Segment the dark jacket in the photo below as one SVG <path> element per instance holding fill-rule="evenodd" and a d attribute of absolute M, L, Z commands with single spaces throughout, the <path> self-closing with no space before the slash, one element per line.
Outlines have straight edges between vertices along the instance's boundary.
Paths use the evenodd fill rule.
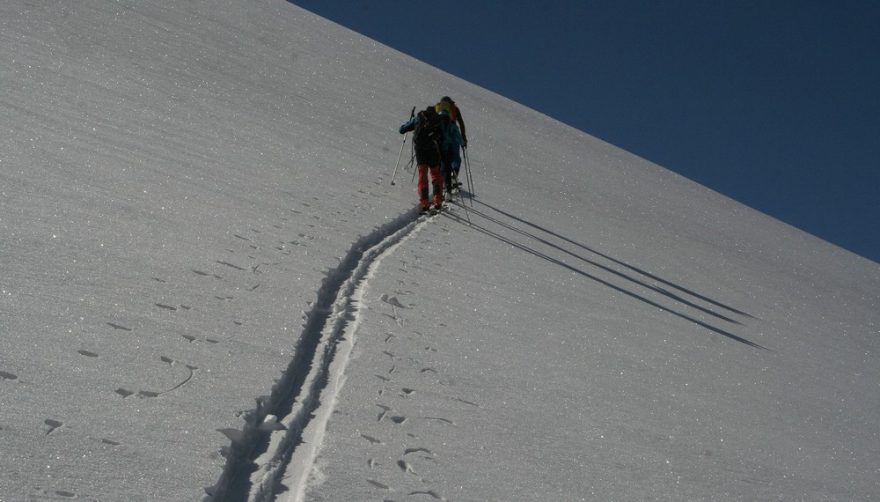
<path fill-rule="evenodd" d="M 440 150 L 443 140 L 439 142 L 429 141 L 417 141 L 414 136 L 413 141 L 417 165 L 439 166 L 441 158 Z M 419 124 L 420 120 L 420 114 L 419 113 L 400 126 L 399 131 L 402 134 L 415 130 Z"/>

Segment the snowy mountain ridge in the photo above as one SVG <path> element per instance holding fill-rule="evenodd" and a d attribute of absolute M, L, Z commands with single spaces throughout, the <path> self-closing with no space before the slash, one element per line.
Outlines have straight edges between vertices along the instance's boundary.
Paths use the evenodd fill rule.
<path fill-rule="evenodd" d="M 880 266 L 767 217 L 675 174 L 281 1 L 197 0 L 173 3 L 9 1 L 0 5 L 3 136 L 0 140 L 0 251 L 5 275 L 0 283 L 0 500 L 259 500 L 764 500 L 870 500 L 878 494 L 880 387 L 877 347 L 880 330 Z M 396 130 L 413 105 L 426 106 L 444 95 L 454 96 L 468 124 L 473 198 L 430 220 L 417 219 L 410 170 L 388 183 L 402 142 Z"/>

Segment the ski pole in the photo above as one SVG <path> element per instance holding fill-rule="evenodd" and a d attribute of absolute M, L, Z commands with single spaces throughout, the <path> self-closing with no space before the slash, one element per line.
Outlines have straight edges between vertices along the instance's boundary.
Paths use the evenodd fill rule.
<path fill-rule="evenodd" d="M 400 163 L 404 146 L 405 146 L 407 133 L 405 133 L 403 137 L 403 141 L 401 147 L 397 163 L 392 176 L 390 184 L 394 187 L 395 183 L 394 179 Z"/>
<path fill-rule="evenodd" d="M 403 139 L 396 166 L 393 173 L 390 184 L 395 185 L 394 178 L 395 180 L 397 170 L 398 170 L 402 155 L 403 150 L 406 142 L 407 133 L 404 133 Z M 414 115 L 415 106 L 412 109 L 410 118 L 411 120 Z"/>
<path fill-rule="evenodd" d="M 473 206 L 474 188 L 473 183 L 473 179 L 467 149 L 467 147 L 463 147 L 465 161 L 466 179 L 468 184 L 468 188 L 469 196 L 471 201 L 471 205 Z"/>
<path fill-rule="evenodd" d="M 471 220 L 469 216 L 469 212 L 466 206 L 464 198 L 460 190 L 458 190 L 458 194 L 461 207 L 464 209 L 465 215 L 469 226 L 471 226 Z"/>

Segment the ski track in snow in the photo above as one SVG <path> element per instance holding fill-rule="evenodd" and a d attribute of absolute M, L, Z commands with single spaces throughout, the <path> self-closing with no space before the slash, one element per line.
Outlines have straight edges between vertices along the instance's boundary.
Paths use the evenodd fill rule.
<path fill-rule="evenodd" d="M 360 303 L 372 277 L 382 260 L 427 223 L 427 219 L 418 217 L 413 209 L 356 241 L 336 269 L 328 273 L 309 312 L 304 312 L 305 325 L 298 339 L 294 357 L 279 381 L 274 385 L 270 396 L 257 399 L 257 407 L 246 416 L 244 430 L 221 430 L 231 441 L 223 474 L 216 485 L 206 488 L 211 500 L 272 501 L 282 488 L 281 481 L 291 488 L 297 501 L 304 497 L 306 482 L 334 406 L 353 344 L 354 335 L 359 323 Z"/>
<path fill-rule="evenodd" d="M 337 267 L 328 273 L 310 310 L 304 313 L 305 324 L 297 342 L 295 356 L 269 396 L 257 398 L 258 406 L 248 414 L 243 430 L 227 429 L 221 430 L 232 442 L 226 453 L 228 461 L 218 483 L 206 489 L 210 500 L 273 501 L 284 491 L 289 502 L 301 502 L 305 499 L 309 477 L 322 444 L 327 425 L 342 387 L 356 332 L 361 320 L 360 311 L 369 282 L 385 257 L 414 235 L 433 217 L 420 218 L 411 210 L 356 241 Z M 740 322 L 701 306 L 676 294 L 579 255 L 547 240 L 471 208 L 462 207 L 466 211 L 624 280 L 718 319 L 738 325 Z M 608 287 L 728 337 L 756 348 L 761 346 L 605 281 L 473 223 L 459 214 L 444 211 L 444 215 L 537 256 L 578 272 Z M 557 237 L 650 279 L 732 313 L 752 318 L 750 315 L 609 257 L 580 244 L 551 233 L 551 237 Z M 417 452 L 433 457 L 431 450 L 422 447 L 406 449 L 396 465 L 401 472 L 416 475 L 415 467 L 404 458 Z M 398 425 L 406 423 L 409 417 L 392 414 L 392 408 L 378 404 L 381 410 L 376 419 L 381 422 L 386 419 Z M 398 309 L 407 308 L 396 298 L 385 294 L 380 299 L 392 309 L 391 317 L 399 323 Z M 441 500 L 446 500 L 434 491 L 413 491 L 408 496 L 424 496 Z M 391 486 L 369 478 L 367 483 L 384 490 L 392 490 Z M 424 416 L 420 419 L 455 425 L 450 419 Z M 374 445 L 384 445 L 383 440 L 362 434 L 363 439 Z M 228 262 L 216 262 L 240 271 L 245 269 Z M 389 374 L 395 371 L 394 354 L 386 351 L 392 362 Z M 403 387 L 401 397 L 407 397 L 416 391 Z M 477 403 L 455 398 L 461 403 L 478 407 Z M 174 307 L 156 303 L 158 308 L 169 309 Z M 391 378 L 375 375 L 387 384 Z M 372 467 L 376 461 L 371 457 L 367 463 Z M 177 361 L 162 359 L 170 365 Z"/>

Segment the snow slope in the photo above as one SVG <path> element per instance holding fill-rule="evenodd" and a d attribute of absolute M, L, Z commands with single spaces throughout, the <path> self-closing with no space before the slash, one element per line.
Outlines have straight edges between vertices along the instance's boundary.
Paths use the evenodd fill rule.
<path fill-rule="evenodd" d="M 670 172 L 278 0 L 157 2 L 41 1 L 12 0 L 0 3 L 0 121 L 0 260 L 0 500 L 197 500 L 213 493 L 215 500 L 872 500 L 880 491 L 880 368 L 878 361 L 880 266 L 764 216 Z M 402 141 L 396 130 L 413 105 L 424 105 L 449 94 L 462 106 L 469 133 L 474 200 L 430 220 L 416 218 L 411 172 L 399 171 L 397 187 L 388 184 Z"/>

